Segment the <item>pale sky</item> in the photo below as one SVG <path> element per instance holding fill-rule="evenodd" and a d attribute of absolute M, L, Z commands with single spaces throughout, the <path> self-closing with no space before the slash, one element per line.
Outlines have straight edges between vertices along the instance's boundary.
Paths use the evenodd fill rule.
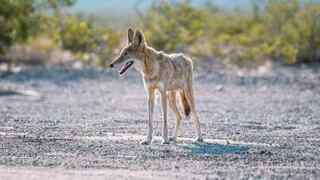
<path fill-rule="evenodd" d="M 77 11 L 81 11 L 93 13 L 96 12 L 100 12 L 104 10 L 111 11 L 113 11 L 117 13 L 123 13 L 135 11 L 134 10 L 135 5 L 138 0 L 78 0 L 73 9 Z M 217 6 L 222 7 L 228 9 L 232 9 L 236 7 L 245 8 L 243 7 L 248 7 L 250 3 L 250 0 L 214 0 L 210 1 L 217 5 Z M 146 0 L 138 7 L 141 9 L 151 4 L 152 0 Z M 203 4 L 209 0 L 193 0 L 192 2 L 196 5 L 200 5 Z"/>

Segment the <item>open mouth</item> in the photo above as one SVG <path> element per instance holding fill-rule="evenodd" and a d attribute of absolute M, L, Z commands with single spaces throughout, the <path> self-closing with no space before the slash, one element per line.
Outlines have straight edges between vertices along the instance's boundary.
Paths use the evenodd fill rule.
<path fill-rule="evenodd" d="M 119 71 L 119 74 L 122 75 L 126 72 L 127 72 L 128 69 L 132 66 L 134 62 L 133 61 L 129 61 L 123 65 Z"/>

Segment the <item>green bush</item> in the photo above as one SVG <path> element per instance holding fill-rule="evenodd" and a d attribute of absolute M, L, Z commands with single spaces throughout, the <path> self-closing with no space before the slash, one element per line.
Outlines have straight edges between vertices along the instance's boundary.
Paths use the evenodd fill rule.
<path fill-rule="evenodd" d="M 113 53 L 113 50 L 119 47 L 121 35 L 115 31 L 110 28 L 106 27 L 98 27 L 87 21 L 75 16 L 66 16 L 64 21 L 63 28 L 58 36 L 58 40 L 61 44 L 64 49 L 69 50 L 78 55 L 79 58 L 83 60 L 88 61 L 88 54 L 93 53 L 99 57 L 92 62 L 88 62 L 89 64 L 101 66 L 105 66 L 110 59 Z"/>
<path fill-rule="evenodd" d="M 154 3 L 148 11 L 146 16 L 144 19 L 143 27 L 148 41 L 154 46 L 158 49 L 169 51 L 175 51 L 186 48 L 190 46 L 203 36 L 207 15 L 206 17 L 206 12 L 201 10 L 193 7 L 190 3 L 186 2 L 180 4 L 170 5 L 166 3 L 162 3 L 158 4 Z"/>
<path fill-rule="evenodd" d="M 74 0 L 31 0 L 24 3 L 10 3 L 13 2 L 19 2 L 17 1 L 4 1 L 8 4 L 0 7 L 0 22 L 3 21 L 5 26 L 0 26 L 0 51 L 6 52 L 4 51 L 14 44 L 24 42 L 29 39 L 31 41 L 27 41 L 27 45 L 32 46 L 38 37 L 44 37 L 51 38 L 55 44 L 51 44 L 49 49 L 56 48 L 60 48 L 71 51 L 80 60 L 86 61 L 86 64 L 104 66 L 109 61 L 113 54 L 113 50 L 119 48 L 121 34 L 108 27 L 94 25 L 94 21 L 91 21 L 81 16 L 75 15 L 66 15 L 59 10 L 63 6 L 68 6 L 73 4 Z M 20 10 L 29 12 L 29 16 L 23 16 L 19 17 Z M 12 6 L 16 9 L 16 14 L 8 10 Z M 47 49 L 39 49 L 39 51 L 45 52 L 49 52 Z M 93 60 L 89 58 L 92 54 L 96 58 Z M 54 13 L 47 13 L 48 8 Z M 11 16 L 5 16 L 7 12 Z M 31 11 L 27 11 L 29 7 Z M 48 48 L 42 46 L 40 48 Z"/>
<path fill-rule="evenodd" d="M 70 16 L 72 17 L 67 17 L 63 25 L 63 27 L 60 34 L 60 38 L 62 45 L 63 48 L 75 52 L 85 52 L 90 51 L 95 48 L 96 48 L 96 44 L 95 42 L 93 29 L 91 24 L 85 21 L 83 21 L 78 18 L 74 16 Z"/>
<path fill-rule="evenodd" d="M 313 62 L 319 60 L 320 42 L 320 7 L 319 3 L 312 3 L 300 0 L 271 0 L 262 5 L 262 1 L 253 0 L 252 13 L 238 11 L 230 12 L 223 11 L 213 6 L 201 7 L 195 7 L 188 1 L 171 5 L 167 3 L 154 3 L 143 20 L 143 26 L 146 32 L 146 36 L 150 43 L 158 49 L 169 51 L 190 50 L 191 54 L 199 56 L 216 56 L 224 62 L 238 64 L 262 63 L 267 60 L 281 61 L 288 64 L 293 64 L 301 62 Z"/>
<path fill-rule="evenodd" d="M 34 36 L 40 31 L 41 27 L 40 23 L 42 18 L 46 14 L 41 11 L 44 7 L 46 9 L 51 8 L 57 11 L 60 7 L 65 6 L 70 6 L 75 3 L 75 0 L 14 0 L 0 0 L 1 5 L 0 8 L 0 53 L 5 53 L 5 50 L 11 46 L 16 43 L 24 42 L 32 36 Z"/>
<path fill-rule="evenodd" d="M 34 13 L 33 1 L 29 0 L 21 1 L 5 0 L 1 0 L 0 13 L 0 52 L 1 54 L 5 52 L 5 50 L 16 42 L 21 42 L 26 40 L 32 33 L 34 29 L 33 27 L 37 24 L 36 21 L 37 19 Z"/>

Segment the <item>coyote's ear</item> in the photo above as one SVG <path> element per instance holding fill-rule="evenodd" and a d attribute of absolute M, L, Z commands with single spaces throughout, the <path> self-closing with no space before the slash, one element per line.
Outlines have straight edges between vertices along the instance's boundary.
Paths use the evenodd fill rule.
<path fill-rule="evenodd" d="M 144 41 L 144 36 L 142 32 L 138 30 L 136 30 L 134 37 L 134 42 L 133 42 L 135 46 L 138 46 L 136 47 L 140 46 L 144 46 L 145 40 Z"/>
<path fill-rule="evenodd" d="M 132 43 L 133 41 L 134 36 L 134 32 L 130 27 L 128 30 L 128 43 Z"/>

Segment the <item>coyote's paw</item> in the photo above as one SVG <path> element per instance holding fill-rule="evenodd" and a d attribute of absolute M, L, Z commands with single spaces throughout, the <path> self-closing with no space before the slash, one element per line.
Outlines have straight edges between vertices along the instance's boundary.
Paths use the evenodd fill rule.
<path fill-rule="evenodd" d="M 170 141 L 176 143 L 177 142 L 177 138 L 173 136 L 174 137 L 170 137 L 169 140 Z"/>
<path fill-rule="evenodd" d="M 151 143 L 151 141 L 145 140 L 144 140 L 139 143 L 142 145 L 150 145 Z"/>
<path fill-rule="evenodd" d="M 202 137 L 198 137 L 193 141 L 196 143 L 203 143 L 204 142 Z"/>
<path fill-rule="evenodd" d="M 162 142 L 161 143 L 165 145 L 169 144 L 171 143 L 167 140 L 162 140 Z"/>

